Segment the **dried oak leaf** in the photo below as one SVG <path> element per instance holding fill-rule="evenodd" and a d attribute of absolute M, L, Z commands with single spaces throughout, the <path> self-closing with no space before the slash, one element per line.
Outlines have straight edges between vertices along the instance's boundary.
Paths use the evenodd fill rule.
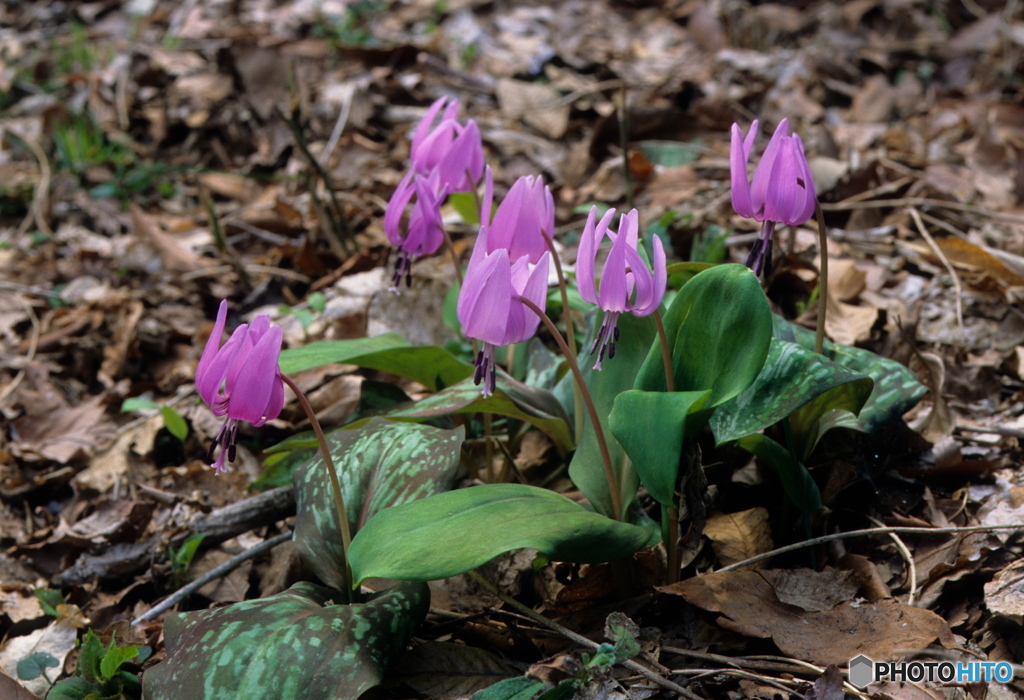
<path fill-rule="evenodd" d="M 750 637 L 771 638 L 784 654 L 819 665 L 844 664 L 860 653 L 876 659 L 895 658 L 901 650 L 925 647 L 937 639 L 947 648 L 956 648 L 956 642 L 945 621 L 931 611 L 905 606 L 897 600 L 889 599 L 871 603 L 843 603 L 828 611 L 808 612 L 780 601 L 774 588 L 761 571 L 730 571 L 698 576 L 676 584 L 659 588 L 660 592 L 681 596 L 689 603 L 706 610 L 722 613 L 717 622 L 722 627 Z"/>

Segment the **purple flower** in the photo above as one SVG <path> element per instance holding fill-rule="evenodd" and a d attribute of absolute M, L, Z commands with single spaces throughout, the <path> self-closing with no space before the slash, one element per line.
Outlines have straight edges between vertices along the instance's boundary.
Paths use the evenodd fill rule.
<path fill-rule="evenodd" d="M 269 316 L 261 313 L 252 323 L 240 325 L 222 347 L 220 341 L 225 328 L 228 306 L 226 301 L 221 301 L 215 325 L 196 369 L 196 385 L 201 396 L 211 408 L 215 415 L 227 417 L 219 433 L 209 448 L 208 457 L 218 474 L 227 470 L 225 463 L 234 461 L 238 434 L 238 421 L 246 421 L 258 427 L 279 415 L 283 407 L 284 393 L 278 365 L 282 342 L 282 330 L 276 326 L 271 326 Z M 222 448 L 215 462 L 213 457 L 218 445 Z"/>
<path fill-rule="evenodd" d="M 535 265 L 548 251 L 545 235 L 552 236 L 554 229 L 554 204 L 550 189 L 545 185 L 541 176 L 526 176 L 518 178 L 498 207 L 490 224 L 487 242 L 487 252 L 491 253 L 502 248 L 507 249 L 510 260 L 516 260 L 526 255 Z M 493 177 L 489 166 L 486 170 L 481 222 L 485 224 L 490 213 L 493 196 Z"/>
<path fill-rule="evenodd" d="M 612 208 L 597 222 L 597 207 L 593 207 L 581 236 L 576 265 L 577 286 L 583 299 L 600 307 L 606 314 L 591 350 L 592 354 L 600 348 L 594 369 L 600 370 L 605 351 L 611 359 L 615 353 L 615 342 L 618 338 L 617 319 L 624 311 L 640 317 L 650 315 L 658 308 L 665 294 L 667 278 L 666 259 L 661 239 L 653 236 L 653 275 L 638 251 L 638 211 L 634 209 L 621 217 L 617 234 L 609 231 L 609 225 L 616 212 Z M 598 289 L 595 283 L 595 263 L 599 247 L 606 235 L 613 243 L 604 264 Z"/>
<path fill-rule="evenodd" d="M 437 192 L 438 175 L 436 171 L 425 177 L 411 170 L 405 175 L 392 196 L 385 211 L 384 228 L 389 241 L 400 250 L 392 278 L 391 290 L 397 290 L 403 276 L 406 280 L 407 286 L 411 286 L 410 270 L 412 262 L 416 257 L 432 254 L 440 248 L 444 240 L 443 225 L 440 209 L 440 196 Z M 415 195 L 415 201 L 404 227 L 402 220 L 408 205 Z"/>
<path fill-rule="evenodd" d="M 800 136 L 789 134 L 787 119 L 782 119 L 770 140 L 750 182 L 747 179 L 747 168 L 759 123 L 755 119 L 745 139 L 738 124 L 733 124 L 730 154 L 731 188 L 734 209 L 739 214 L 762 222 L 761 233 L 751 250 L 746 263 L 756 273 L 771 274 L 772 236 L 776 224 L 798 225 L 807 221 L 814 213 L 817 203 L 815 188 Z"/>
<path fill-rule="evenodd" d="M 475 122 L 471 118 L 464 126 L 457 121 L 458 101 L 454 99 L 445 108 L 448 98 L 442 97 L 433 103 L 414 131 L 410 151 L 410 155 L 414 170 L 425 176 L 437 170 L 439 177 L 439 199 L 452 192 L 462 192 L 474 190 L 484 170 L 484 158 L 480 132 Z M 445 110 L 436 126 L 435 121 L 443 108 Z"/>
<path fill-rule="evenodd" d="M 482 226 L 469 263 L 457 305 L 457 315 L 467 336 L 484 342 L 483 349 L 477 354 L 474 380 L 477 385 L 483 382 L 483 395 L 490 395 L 495 390 L 496 378 L 494 355 L 495 347 L 526 340 L 535 334 L 540 318 L 522 302 L 521 298 L 528 299 L 541 309 L 545 307 L 550 254 L 546 251 L 535 266 L 530 263 L 527 255 L 523 255 L 512 265 L 508 249 L 500 248 L 488 253 L 488 226 Z"/>

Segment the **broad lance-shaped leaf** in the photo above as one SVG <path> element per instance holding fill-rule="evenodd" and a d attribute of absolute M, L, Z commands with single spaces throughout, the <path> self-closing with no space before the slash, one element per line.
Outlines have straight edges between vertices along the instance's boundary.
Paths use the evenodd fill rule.
<path fill-rule="evenodd" d="M 651 317 L 638 318 L 625 313 L 617 320 L 620 333 L 614 358 L 606 358 L 602 370 L 593 370 L 594 358 L 590 353 L 594 334 L 602 319 L 598 312 L 590 318 L 588 337 L 582 345 L 578 357 L 584 379 L 591 393 L 606 436 L 617 483 L 621 485 L 624 510 L 628 512 L 636 499 L 639 481 L 635 468 L 617 441 L 611 438 L 609 419 L 615 399 L 620 393 L 632 388 L 637 373 L 656 337 L 655 325 Z M 569 467 L 569 477 L 591 503 L 596 511 L 608 517 L 614 517 L 611 497 L 602 459 L 589 415 L 585 410 L 583 434 Z M 572 405 L 572 375 L 568 372 L 556 389 L 567 405 Z"/>
<path fill-rule="evenodd" d="M 387 333 L 375 337 L 344 340 L 328 340 L 312 342 L 297 348 L 283 350 L 280 357 L 280 370 L 287 374 L 330 364 L 349 364 L 387 372 L 412 379 L 435 390 L 446 387 L 473 375 L 473 367 L 440 347 L 412 345 L 397 333 Z"/>
<path fill-rule="evenodd" d="M 373 418 L 361 428 L 336 430 L 326 435 L 345 498 L 351 532 L 357 532 L 377 512 L 392 506 L 446 491 L 451 488 L 458 468 L 461 445 L 464 439 L 464 428 L 449 430 Z M 342 586 L 342 541 L 332 487 L 328 478 L 321 455 L 318 451 L 309 462 L 295 469 L 293 479 L 296 490 L 297 512 L 294 541 L 302 558 L 322 581 L 336 588 Z"/>
<path fill-rule="evenodd" d="M 460 413 L 471 413 L 486 412 L 506 416 L 529 423 L 547 434 L 563 454 L 574 447 L 568 417 L 560 403 L 551 393 L 541 388 L 528 386 L 499 371 L 496 391 L 489 397 L 482 396 L 480 386 L 467 379 L 412 404 L 396 408 L 388 412 L 388 417 L 399 420 L 423 420 Z"/>
<path fill-rule="evenodd" d="M 706 424 L 710 411 L 703 409 L 712 391 L 676 392 L 650 392 L 631 390 L 622 393 L 616 398 L 610 419 L 611 431 L 630 457 L 642 481 L 653 498 L 664 506 L 671 507 L 678 505 L 678 499 L 675 495 L 682 449 L 685 442 L 696 439 L 701 428 Z"/>
<path fill-rule="evenodd" d="M 852 371 L 794 343 L 772 338 L 768 356 L 754 384 L 742 393 L 718 407 L 710 421 L 717 443 L 735 440 L 763 429 L 791 416 L 795 452 L 805 460 L 820 435 L 819 420 L 835 409 L 857 414 L 871 393 L 873 384 L 869 377 Z"/>
<path fill-rule="evenodd" d="M 427 581 L 450 577 L 476 568 L 503 552 L 521 548 L 536 549 L 553 560 L 584 563 L 605 562 L 629 556 L 647 543 L 651 535 L 644 528 L 612 520 L 588 510 L 565 497 L 548 490 L 519 484 L 490 484 L 448 492 L 378 512 L 353 539 L 349 554 L 355 584 L 369 577 Z"/>
<path fill-rule="evenodd" d="M 774 469 L 779 476 L 784 490 L 794 504 L 798 506 L 805 516 L 821 509 L 822 505 L 820 491 L 812 476 L 805 466 L 794 457 L 792 453 L 780 444 L 760 433 L 756 433 L 742 438 L 736 443 L 742 448 L 753 454 Z"/>
<path fill-rule="evenodd" d="M 714 408 L 742 392 L 753 383 L 767 356 L 772 330 L 771 312 L 759 282 L 750 270 L 739 264 L 723 264 L 700 272 L 687 282 L 673 300 L 663 320 L 671 353 L 676 391 L 711 391 L 706 407 Z M 663 391 L 667 389 L 661 349 L 653 344 L 632 388 L 649 391 Z"/>
<path fill-rule="evenodd" d="M 927 392 L 927 387 L 920 383 L 910 370 L 894 360 L 882 357 L 865 349 L 836 344 L 826 340 L 823 348 L 825 356 L 849 370 L 868 376 L 874 381 L 874 388 L 858 415 L 857 429 L 868 433 L 873 432 L 889 421 L 898 418 L 915 406 Z M 773 335 L 779 339 L 794 342 L 809 350 L 813 350 L 815 334 L 773 314 Z"/>
<path fill-rule="evenodd" d="M 238 603 L 222 608 L 168 615 L 164 628 L 167 660 L 146 671 L 143 680 L 144 697 L 155 700 L 356 700 L 364 691 L 379 684 L 389 660 L 402 648 L 413 627 L 424 618 L 429 606 L 429 591 L 423 583 L 402 583 L 364 604 L 335 605 L 339 592 L 303 581 L 275 596 Z"/>

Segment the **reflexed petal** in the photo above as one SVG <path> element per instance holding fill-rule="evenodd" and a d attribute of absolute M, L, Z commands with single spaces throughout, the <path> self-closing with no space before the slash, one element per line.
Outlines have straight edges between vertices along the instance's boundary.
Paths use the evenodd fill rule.
<path fill-rule="evenodd" d="M 499 249 L 511 250 L 513 239 L 517 233 L 527 185 L 526 178 L 519 178 L 510 189 L 506 196 L 498 206 L 492 221 L 488 242 L 489 252 L 493 252 Z"/>
<path fill-rule="evenodd" d="M 284 394 L 283 383 L 278 376 L 274 384 L 273 382 L 271 395 L 261 420 L 253 424 L 256 428 L 268 421 L 272 420 L 279 416 L 283 408 L 284 400 Z"/>
<path fill-rule="evenodd" d="M 796 214 L 796 218 L 806 221 L 810 219 L 814 214 L 817 205 L 816 188 L 804 151 L 802 141 L 799 136 L 794 134 L 793 138 L 798 152 L 798 160 L 803 174 L 801 176 L 806 186 L 804 207 Z"/>
<path fill-rule="evenodd" d="M 443 159 L 439 167 L 442 172 L 442 184 L 447 192 L 463 192 L 473 190 L 482 175 L 484 160 L 479 130 L 473 119 L 469 121 L 451 145 L 449 152 Z"/>
<path fill-rule="evenodd" d="M 788 119 L 782 119 L 768 144 L 756 169 L 750 187 L 750 196 L 753 213 L 752 217 L 760 221 L 767 218 L 764 213 L 771 174 L 775 161 L 779 155 L 785 140 L 789 140 L 788 131 Z"/>
<path fill-rule="evenodd" d="M 599 296 L 599 305 L 604 311 L 621 312 L 625 310 L 628 302 L 629 288 L 626 271 L 627 263 L 626 253 L 628 248 L 628 236 L 624 236 L 622 230 L 616 238 L 605 262 L 600 283 Z"/>
<path fill-rule="evenodd" d="M 788 137 L 783 140 L 780 151 L 774 162 L 770 175 L 765 204 L 765 219 L 792 225 L 803 224 L 807 219 L 798 217 L 805 211 L 808 198 L 807 184 L 804 178 L 805 169 L 801 167 L 800 154 L 793 139 Z"/>
<path fill-rule="evenodd" d="M 642 312 L 649 307 L 654 297 L 654 283 L 652 274 L 636 248 L 626 247 L 626 263 L 631 270 L 636 289 L 635 297 L 631 304 L 627 296 L 625 310 L 633 313 L 638 316 L 646 315 Z"/>
<path fill-rule="evenodd" d="M 431 105 L 415 129 L 412 139 L 410 149 L 411 158 L 415 161 L 419 150 L 423 141 L 431 131 L 435 120 L 438 114 L 444 106 L 448 99 L 447 97 L 441 97 Z M 453 103 L 457 105 L 457 100 Z"/>
<path fill-rule="evenodd" d="M 481 203 L 480 220 L 481 225 L 490 226 L 493 204 L 493 174 L 489 164 L 485 168 L 485 180 L 484 195 Z"/>
<path fill-rule="evenodd" d="M 400 227 L 403 214 L 415 191 L 412 185 L 412 179 L 415 175 L 415 171 L 410 170 L 402 179 L 393 194 L 386 208 L 383 223 L 385 232 L 391 245 L 401 246 L 404 238 Z"/>
<path fill-rule="evenodd" d="M 511 273 L 507 251 L 501 249 L 491 254 L 479 254 L 475 251 L 466 274 L 457 305 L 457 315 L 467 336 L 497 345 L 503 345 L 512 294 Z"/>
<path fill-rule="evenodd" d="M 244 362 L 243 372 L 239 375 L 244 380 L 237 383 L 231 395 L 228 416 L 232 418 L 256 424 L 263 418 L 273 393 L 275 381 L 280 383 L 278 363 L 281 350 L 282 332 L 280 327 L 273 325 L 253 348 Z"/>
<path fill-rule="evenodd" d="M 201 384 L 204 377 L 218 352 L 226 323 L 228 305 L 226 300 L 222 300 L 219 306 L 218 312 L 214 327 L 208 339 L 201 357 L 198 363 L 195 374 L 197 386 Z M 204 400 L 207 398 L 203 396 Z"/>
<path fill-rule="evenodd" d="M 586 301 L 593 304 L 599 304 L 595 278 L 595 265 L 598 249 L 610 223 L 616 212 L 614 208 L 608 210 L 598 223 L 596 220 L 598 207 L 594 206 L 588 215 L 588 219 L 580 238 L 576 264 L 576 277 L 578 290 L 582 298 Z"/>
<path fill-rule="evenodd" d="M 239 343 L 233 334 L 231 339 L 220 349 L 206 368 L 201 378 L 197 373 L 196 381 L 197 389 L 203 399 L 214 411 L 215 415 L 223 415 L 226 411 L 218 409 L 217 404 L 222 402 L 227 398 L 227 394 L 221 393 L 221 389 L 227 375 L 227 371 Z"/>
<path fill-rule="evenodd" d="M 667 270 L 666 257 L 662 242 L 659 236 L 654 236 L 652 241 L 653 255 L 653 268 L 654 272 L 653 276 L 654 298 L 649 309 L 642 312 L 638 315 L 645 316 L 657 309 L 660 305 L 665 295 L 667 283 Z"/>
<path fill-rule="evenodd" d="M 749 158 L 749 151 L 745 146 L 740 128 L 737 124 L 733 124 L 732 131 L 730 153 L 730 168 L 732 201 L 734 209 L 739 215 L 750 218 L 754 216 L 751 200 L 750 187 L 747 172 L 747 166 Z M 756 134 L 753 125 L 750 134 Z"/>
<path fill-rule="evenodd" d="M 550 252 L 545 252 L 530 274 L 523 288 L 519 292 L 519 296 L 529 300 L 544 311 L 546 305 L 548 272 L 551 264 Z M 521 342 L 528 339 L 534 335 L 540 322 L 539 316 L 533 311 L 518 301 L 515 305 L 523 311 L 523 320 L 519 333 L 515 335 L 509 334 L 508 343 Z"/>

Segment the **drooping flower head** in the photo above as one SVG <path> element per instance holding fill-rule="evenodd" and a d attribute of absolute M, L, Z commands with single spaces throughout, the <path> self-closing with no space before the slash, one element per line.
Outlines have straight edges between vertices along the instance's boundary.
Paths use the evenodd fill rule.
<path fill-rule="evenodd" d="M 483 383 L 483 394 L 487 396 L 494 392 L 496 382 L 495 351 L 497 346 L 521 342 L 533 336 L 539 323 L 539 317 L 522 302 L 520 298 L 526 298 L 543 310 L 545 306 L 550 255 L 546 250 L 534 266 L 525 254 L 512 263 L 507 249 L 500 247 L 488 253 L 489 230 L 485 224 L 481 229 L 470 260 L 457 303 L 457 316 L 467 336 L 483 342 L 483 349 L 479 351 L 476 361 L 475 384 Z"/>
<path fill-rule="evenodd" d="M 610 208 L 598 222 L 596 206 L 591 209 L 580 241 L 576 265 L 577 286 L 583 299 L 600 307 L 606 314 L 590 353 L 599 352 L 594 368 L 600 370 L 605 353 L 611 358 L 615 355 L 615 343 L 618 338 L 617 319 L 624 312 L 641 317 L 649 315 L 658 308 L 665 294 L 667 278 L 666 258 L 661 240 L 655 235 L 652 240 L 653 256 L 653 274 L 638 251 L 639 212 L 635 209 L 620 217 L 618 233 L 614 233 L 608 228 L 616 212 Z M 599 289 L 595 281 L 595 267 L 598 250 L 606 235 L 613 243 L 603 266 Z"/>
<path fill-rule="evenodd" d="M 433 103 L 414 131 L 410 151 L 413 170 L 423 175 L 438 171 L 440 189 L 437 193 L 441 199 L 449 193 L 470 191 L 477 186 L 484 169 L 484 158 L 480 132 L 474 120 L 470 119 L 464 125 L 457 122 L 458 100 L 442 97 Z M 443 108 L 439 123 L 434 124 Z"/>
<path fill-rule="evenodd" d="M 817 203 L 814 183 L 804 152 L 802 141 L 797 134 L 789 135 L 788 120 L 783 118 L 772 136 L 754 173 L 752 181 L 747 180 L 747 168 L 760 123 L 755 119 L 745 138 L 738 124 L 733 124 L 730 153 L 731 190 L 734 209 L 740 215 L 762 222 L 761 233 L 751 250 L 746 263 L 756 273 L 771 274 L 772 236 L 776 224 L 799 225 L 805 223 L 814 213 Z"/>
<path fill-rule="evenodd" d="M 196 369 L 196 383 L 199 394 L 217 416 L 227 416 L 219 433 L 210 446 L 208 456 L 218 474 L 227 470 L 226 463 L 234 461 L 238 434 L 238 421 L 246 421 L 258 427 L 278 416 L 282 410 L 284 399 L 283 383 L 280 377 L 278 364 L 282 342 L 282 332 L 279 327 L 271 325 L 269 316 L 262 314 L 257 316 L 252 323 L 239 326 L 224 345 L 220 345 L 226 322 L 228 306 L 226 301 L 221 301 L 215 325 Z M 219 445 L 220 451 L 215 462 L 213 458 Z"/>
<path fill-rule="evenodd" d="M 491 253 L 501 248 L 507 249 L 511 261 L 526 255 L 530 262 L 536 264 L 548 251 L 545 235 L 552 236 L 554 231 L 554 203 L 550 188 L 545 185 L 541 176 L 525 176 L 518 178 L 497 208 L 490 223 L 487 238 L 487 252 Z M 486 223 L 493 197 L 493 175 L 488 165 L 485 174 L 485 183 L 481 222 Z"/>
<path fill-rule="evenodd" d="M 411 286 L 410 268 L 413 260 L 418 257 L 435 253 L 441 246 L 444 240 L 443 225 L 440 209 L 440 199 L 437 193 L 437 171 L 426 177 L 410 170 L 398 185 L 385 211 L 384 228 L 389 241 L 398 248 L 398 257 L 392 276 L 391 289 L 396 291 L 404 275 L 407 286 Z M 412 209 L 403 227 L 403 217 L 413 197 Z"/>

